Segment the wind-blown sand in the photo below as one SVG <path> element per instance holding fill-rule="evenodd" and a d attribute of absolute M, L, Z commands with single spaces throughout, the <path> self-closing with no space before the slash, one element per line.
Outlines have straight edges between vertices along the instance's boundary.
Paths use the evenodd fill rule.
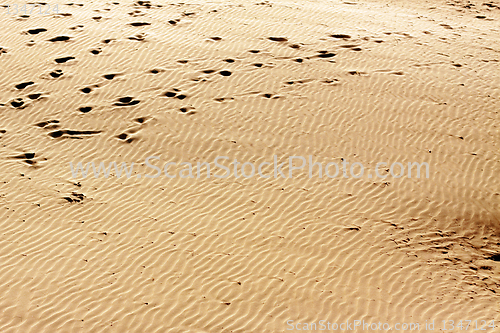
<path fill-rule="evenodd" d="M 442 320 L 477 320 L 478 327 L 495 319 L 496 331 L 500 322 L 500 1 L 280 1 L 232 1 L 175 3 L 156 1 L 92 1 L 58 6 L 59 14 L 7 15 L 7 8 L 0 7 L 0 332 L 286 332 L 293 323 L 364 321 L 390 324 L 435 322 L 435 332 L 443 328 Z M 158 167 L 168 162 L 212 162 L 218 155 L 253 163 L 272 162 L 275 154 L 284 162 L 290 156 L 313 156 L 315 162 L 361 162 L 366 175 L 359 179 L 307 177 L 307 170 L 292 179 L 230 178 L 224 179 L 136 178 L 136 174 L 155 174 L 143 164 L 147 156 L 159 156 Z M 72 178 L 69 162 L 136 162 L 133 178 Z M 428 162 L 430 178 L 369 178 L 378 162 Z"/>

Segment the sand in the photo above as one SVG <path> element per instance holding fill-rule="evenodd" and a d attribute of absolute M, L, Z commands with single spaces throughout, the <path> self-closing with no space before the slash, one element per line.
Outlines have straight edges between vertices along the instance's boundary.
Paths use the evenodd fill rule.
<path fill-rule="evenodd" d="M 58 14 L 13 15 L 1 6 L 0 79 L 0 332 L 288 332 L 288 323 L 332 322 L 415 323 L 436 322 L 433 331 L 443 330 L 443 320 L 471 320 L 488 332 L 497 332 L 500 321 L 500 1 L 349 1 L 303 0 L 182 2 L 138 1 L 59 3 Z M 252 163 L 272 162 L 275 155 L 284 163 L 290 156 L 311 156 L 317 162 L 360 162 L 366 168 L 364 177 L 308 178 L 306 170 L 293 178 L 145 178 L 155 172 L 144 164 L 148 156 L 161 158 L 151 163 L 161 167 L 168 162 L 213 162 L 217 155 Z M 70 162 L 136 162 L 133 177 L 72 177 Z M 427 162 L 430 167 L 430 178 L 370 178 L 378 162 Z M 448 332 L 465 332 L 445 321 Z M 495 319 L 496 328 L 486 327 Z"/>

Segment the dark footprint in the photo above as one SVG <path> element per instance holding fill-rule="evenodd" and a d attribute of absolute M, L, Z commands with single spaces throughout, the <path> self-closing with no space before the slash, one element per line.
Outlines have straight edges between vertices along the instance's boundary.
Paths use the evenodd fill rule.
<path fill-rule="evenodd" d="M 223 39 L 220 37 L 211 37 L 209 38 L 215 41 L 219 41 Z"/>
<path fill-rule="evenodd" d="M 37 126 L 43 128 L 50 124 L 56 124 L 60 122 L 57 120 L 49 120 L 51 121 L 46 121 L 35 124 Z M 59 126 L 57 125 L 51 125 L 54 126 Z"/>
<path fill-rule="evenodd" d="M 10 158 L 17 159 L 33 159 L 35 157 L 35 153 L 26 153 L 19 155 L 10 157 Z"/>
<path fill-rule="evenodd" d="M 173 25 L 176 25 L 180 20 L 181 19 L 178 19 L 174 20 L 170 20 L 167 22 Z"/>
<path fill-rule="evenodd" d="M 106 39 L 101 42 L 103 43 L 108 44 L 112 41 L 114 40 L 112 39 Z"/>
<path fill-rule="evenodd" d="M 179 63 L 184 64 L 188 63 L 188 60 L 178 60 Z"/>
<path fill-rule="evenodd" d="M 24 103 L 22 99 L 23 98 L 16 98 L 15 100 L 11 101 L 11 105 L 16 108 L 19 108 L 24 105 Z"/>
<path fill-rule="evenodd" d="M 293 44 L 289 46 L 292 48 L 297 49 L 301 48 L 299 47 L 301 46 L 297 44 Z"/>
<path fill-rule="evenodd" d="M 68 57 L 59 58 L 55 59 L 56 64 L 57 63 L 64 63 L 71 60 L 75 59 L 75 57 L 70 56 Z"/>
<path fill-rule="evenodd" d="M 79 111 L 83 113 L 87 113 L 91 111 L 92 109 L 92 107 L 81 107 L 80 106 Z"/>
<path fill-rule="evenodd" d="M 90 52 L 95 55 L 96 55 L 102 52 L 102 50 L 94 49 L 95 50 L 91 50 Z"/>
<path fill-rule="evenodd" d="M 125 133 L 123 133 L 117 136 L 117 138 L 121 140 L 123 140 L 128 143 L 130 143 L 134 141 L 136 139 L 132 138 L 128 138 L 128 135 Z"/>
<path fill-rule="evenodd" d="M 362 49 L 358 47 L 354 48 L 351 49 L 354 51 L 362 51 Z"/>
<path fill-rule="evenodd" d="M 260 52 L 260 50 L 249 50 L 250 53 L 252 53 L 256 54 Z"/>
<path fill-rule="evenodd" d="M 87 87 L 80 90 L 80 91 L 86 94 L 90 93 L 92 90 L 91 88 Z"/>
<path fill-rule="evenodd" d="M 33 100 L 39 99 L 38 98 L 42 95 L 39 93 L 34 93 L 36 94 L 32 94 L 28 95 L 29 98 Z"/>
<path fill-rule="evenodd" d="M 127 38 L 130 40 L 140 41 L 144 41 L 145 40 L 145 36 L 142 34 L 137 34 L 137 35 L 129 37 Z"/>
<path fill-rule="evenodd" d="M 272 41 L 279 42 L 284 42 L 288 41 L 288 39 L 284 37 L 269 37 L 268 39 Z"/>
<path fill-rule="evenodd" d="M 154 69 L 152 70 L 148 73 L 157 74 L 163 71 L 163 70 L 158 69 Z"/>
<path fill-rule="evenodd" d="M 65 135 L 73 136 L 76 135 L 92 135 L 101 133 L 101 131 L 85 131 L 65 130 L 57 130 L 59 131 L 50 132 L 48 135 L 54 138 L 59 138 Z"/>
<path fill-rule="evenodd" d="M 210 74 L 215 72 L 215 70 L 203 70 L 205 71 L 201 71 L 206 74 Z"/>
<path fill-rule="evenodd" d="M 220 74 L 220 75 L 225 76 L 230 76 L 232 73 L 229 71 L 223 70 L 225 71 L 221 71 Z"/>
<path fill-rule="evenodd" d="M 108 80 L 110 80 L 114 79 L 115 76 L 119 74 L 107 74 L 102 76 Z"/>
<path fill-rule="evenodd" d="M 185 114 L 191 115 L 196 113 L 196 112 L 191 110 L 194 108 L 190 107 L 183 107 L 179 109 L 180 111 L 181 112 Z"/>
<path fill-rule="evenodd" d="M 143 123 L 147 120 L 145 119 L 147 118 L 141 117 L 134 120 L 137 121 L 137 122 L 142 124 Z"/>
<path fill-rule="evenodd" d="M 177 95 L 176 98 L 180 100 L 182 100 L 186 98 L 187 96 L 183 94 L 179 94 L 181 95 Z"/>
<path fill-rule="evenodd" d="M 130 23 L 131 26 L 137 27 L 151 25 L 151 23 L 145 22 L 133 22 L 135 23 Z"/>
<path fill-rule="evenodd" d="M 63 75 L 63 74 L 62 70 L 56 70 L 52 72 L 49 75 L 53 77 L 53 78 L 57 78 Z"/>
<path fill-rule="evenodd" d="M 319 53 L 321 54 L 317 55 L 317 57 L 322 58 L 330 58 L 335 56 L 337 54 L 331 53 Z"/>
<path fill-rule="evenodd" d="M 51 39 L 48 40 L 51 42 L 66 41 L 70 40 L 71 37 L 65 36 L 57 36 L 59 37 L 55 37 Z"/>
<path fill-rule="evenodd" d="M 257 63 L 253 65 L 256 67 L 260 67 L 259 68 L 263 66 L 263 64 L 261 63 Z"/>
<path fill-rule="evenodd" d="M 296 58 L 298 59 L 293 60 L 299 63 L 302 63 L 303 61 L 304 60 L 300 58 Z"/>
<path fill-rule="evenodd" d="M 334 38 L 347 39 L 351 38 L 351 36 L 346 34 L 331 34 L 333 35 L 329 35 Z"/>
<path fill-rule="evenodd" d="M 27 82 L 16 85 L 15 87 L 20 90 L 25 89 L 26 87 L 34 84 L 34 82 L 30 81 L 31 82 Z"/>
<path fill-rule="evenodd" d="M 37 34 L 42 32 L 46 32 L 48 30 L 44 28 L 37 28 L 35 29 L 31 29 L 27 31 L 30 34 Z"/>
<path fill-rule="evenodd" d="M 175 97 L 177 94 L 174 92 L 166 92 L 164 95 L 167 97 Z"/>
<path fill-rule="evenodd" d="M 114 103 L 115 106 L 131 106 L 139 104 L 141 102 L 138 100 L 133 100 L 133 97 L 123 97 L 118 99 L 118 102 Z"/>
<path fill-rule="evenodd" d="M 236 61 L 232 59 L 225 59 L 224 61 L 228 63 L 233 63 Z"/>

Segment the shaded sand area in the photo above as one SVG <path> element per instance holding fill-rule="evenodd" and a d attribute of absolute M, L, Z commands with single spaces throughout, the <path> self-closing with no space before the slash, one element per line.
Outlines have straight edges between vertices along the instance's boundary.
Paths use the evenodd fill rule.
<path fill-rule="evenodd" d="M 287 332 L 287 322 L 343 322 L 422 323 L 434 321 L 436 333 L 444 320 L 468 320 L 500 323 L 500 1 L 240 1 L 135 1 L 59 3 L 57 14 L 8 15 L 6 6 L 0 7 L 0 332 Z M 145 178 L 156 172 L 144 164 L 148 155 L 162 158 L 151 163 L 161 167 L 168 162 L 211 162 L 219 155 L 256 164 L 273 161 L 274 154 L 283 163 L 291 156 L 312 156 L 315 162 L 361 162 L 366 170 L 363 178 L 321 178 L 297 171 L 293 179 L 268 178 Z M 135 162 L 132 178 L 72 177 L 70 162 Z M 372 178 L 377 162 L 427 162 L 430 167 L 430 178 Z"/>

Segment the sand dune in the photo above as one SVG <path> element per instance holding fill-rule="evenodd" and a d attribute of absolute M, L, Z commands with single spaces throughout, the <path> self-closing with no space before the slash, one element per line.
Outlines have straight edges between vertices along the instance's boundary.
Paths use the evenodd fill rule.
<path fill-rule="evenodd" d="M 496 328 L 485 327 L 487 332 L 497 331 L 500 323 L 500 73 L 500 1 L 313 1 L 303 0 L 184 2 L 149 1 L 58 3 L 58 13 L 7 14 L 6 4 L 1 8 L 0 69 L 0 332 L 286 332 L 289 319 L 295 323 L 364 321 L 391 324 L 436 322 L 434 332 L 443 328 L 442 320 L 477 320 L 479 328 L 495 319 Z M 168 162 L 211 162 L 219 155 L 256 164 L 272 161 L 275 154 L 284 162 L 291 156 L 312 156 L 316 162 L 360 162 L 366 169 L 362 178 L 321 178 L 298 172 L 296 178 L 147 178 L 146 157 L 159 156 L 158 167 Z M 135 162 L 133 177 L 72 177 L 70 162 Z M 430 166 L 430 178 L 371 178 L 378 162 L 427 162 Z"/>

